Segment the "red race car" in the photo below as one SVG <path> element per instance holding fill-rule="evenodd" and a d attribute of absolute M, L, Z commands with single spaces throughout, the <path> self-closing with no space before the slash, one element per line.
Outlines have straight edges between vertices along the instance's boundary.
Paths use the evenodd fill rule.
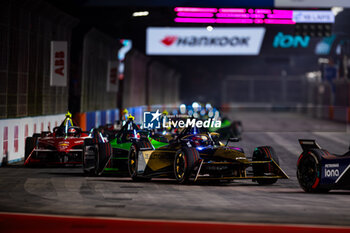
<path fill-rule="evenodd" d="M 105 140 L 99 132 L 95 130 L 89 132 L 85 132 L 73 122 L 72 118 L 70 113 L 67 113 L 65 118 L 59 127 L 55 127 L 52 132 L 50 131 L 44 131 L 40 134 L 34 133 L 32 137 L 27 137 L 25 143 L 25 159 L 24 166 L 37 165 L 55 165 L 78 164 L 82 164 L 84 139 L 89 138 L 93 138 L 101 143 L 105 143 Z"/>

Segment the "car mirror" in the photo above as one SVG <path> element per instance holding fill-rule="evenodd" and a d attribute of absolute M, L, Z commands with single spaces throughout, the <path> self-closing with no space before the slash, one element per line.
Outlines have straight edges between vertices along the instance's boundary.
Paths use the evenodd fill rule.
<path fill-rule="evenodd" d="M 225 146 L 229 145 L 228 144 L 228 142 L 239 142 L 240 140 L 240 138 L 228 138 Z"/>
<path fill-rule="evenodd" d="M 233 142 L 239 142 L 240 140 L 240 138 L 229 138 L 228 141 Z"/>

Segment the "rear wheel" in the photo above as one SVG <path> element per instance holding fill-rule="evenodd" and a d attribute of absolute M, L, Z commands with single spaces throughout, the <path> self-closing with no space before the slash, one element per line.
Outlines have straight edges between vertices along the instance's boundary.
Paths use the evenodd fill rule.
<path fill-rule="evenodd" d="M 97 144 L 93 142 L 93 139 L 86 139 L 84 140 L 83 151 L 83 169 L 85 174 L 90 175 L 97 175 L 98 173 L 96 168 L 100 167 L 99 166 L 99 160 Z"/>
<path fill-rule="evenodd" d="M 199 155 L 198 151 L 194 148 L 192 148 L 184 147 L 176 153 L 175 157 L 174 166 L 174 174 L 176 179 L 178 183 L 183 184 L 188 182 L 192 172 L 193 168 L 198 161 L 199 159 Z"/>
<path fill-rule="evenodd" d="M 321 173 L 321 169 L 320 158 L 322 157 L 322 153 L 318 150 L 312 150 L 308 152 L 310 153 L 304 153 L 300 155 L 297 166 L 297 175 L 298 181 L 301 187 L 305 192 L 316 193 L 324 193 L 329 191 L 329 189 L 320 188 L 319 181 L 320 181 Z"/>
<path fill-rule="evenodd" d="M 278 166 L 279 164 L 279 160 L 277 155 L 272 147 L 268 146 L 262 146 L 264 147 L 259 147 L 254 150 L 252 161 L 269 161 L 272 159 Z M 276 174 L 275 168 L 272 163 L 264 163 L 262 164 L 253 164 L 253 170 L 254 176 L 266 176 L 266 174 L 272 175 L 272 176 Z M 278 179 L 276 178 L 256 178 L 258 179 L 254 179 L 261 185 L 270 185 L 276 183 Z"/>

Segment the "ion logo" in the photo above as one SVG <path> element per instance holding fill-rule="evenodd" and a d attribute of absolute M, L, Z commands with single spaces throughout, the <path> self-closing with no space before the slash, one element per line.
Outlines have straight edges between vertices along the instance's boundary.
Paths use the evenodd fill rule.
<path fill-rule="evenodd" d="M 339 170 L 337 169 L 325 169 L 325 177 L 338 177 L 339 175 Z"/>
<path fill-rule="evenodd" d="M 171 46 L 177 39 L 177 36 L 167 36 L 162 40 L 161 41 L 162 43 L 167 46 Z"/>
<path fill-rule="evenodd" d="M 276 48 L 280 47 L 283 48 L 291 48 L 291 47 L 295 48 L 299 47 L 299 46 L 304 48 L 308 47 L 310 39 L 309 35 L 304 37 L 300 36 L 285 35 L 281 32 L 279 32 L 275 37 L 273 43 L 273 47 Z"/>
<path fill-rule="evenodd" d="M 144 112 L 144 128 L 152 129 L 156 129 L 160 128 L 161 124 L 160 116 L 163 114 L 159 113 L 159 110 L 155 111 L 157 112 Z"/>

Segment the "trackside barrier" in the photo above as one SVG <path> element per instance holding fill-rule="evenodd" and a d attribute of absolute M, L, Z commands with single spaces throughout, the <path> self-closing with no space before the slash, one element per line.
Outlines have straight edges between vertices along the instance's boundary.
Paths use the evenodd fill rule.
<path fill-rule="evenodd" d="M 75 115 L 75 119 L 80 126 L 84 130 L 89 130 L 106 124 L 113 123 L 120 118 L 120 113 L 119 109 L 109 109 L 111 110 L 92 111 L 94 112 L 79 113 Z M 129 114 L 135 117 L 135 122 L 138 124 L 142 124 L 143 120 L 143 115 L 144 111 L 156 111 L 158 108 L 161 112 L 167 109 L 173 109 L 178 107 L 178 104 L 172 104 L 170 105 L 159 105 L 145 106 L 141 106 L 131 107 L 127 108 Z"/>
<path fill-rule="evenodd" d="M 76 121 L 83 130 L 90 130 L 93 128 L 99 127 L 99 126 L 111 123 L 113 123 L 117 120 L 119 120 L 119 109 L 112 109 L 108 110 L 104 110 L 89 112 L 83 113 L 79 113 L 75 115 L 75 119 Z"/>
<path fill-rule="evenodd" d="M 24 156 L 25 140 L 26 137 L 31 136 L 35 133 L 39 133 L 42 131 L 52 130 L 54 127 L 59 125 L 64 118 L 66 114 L 60 114 L 56 115 L 45 116 L 31 117 L 19 118 L 11 119 L 4 119 L 0 120 L 0 167 L 3 162 L 11 163 L 23 160 Z"/>

